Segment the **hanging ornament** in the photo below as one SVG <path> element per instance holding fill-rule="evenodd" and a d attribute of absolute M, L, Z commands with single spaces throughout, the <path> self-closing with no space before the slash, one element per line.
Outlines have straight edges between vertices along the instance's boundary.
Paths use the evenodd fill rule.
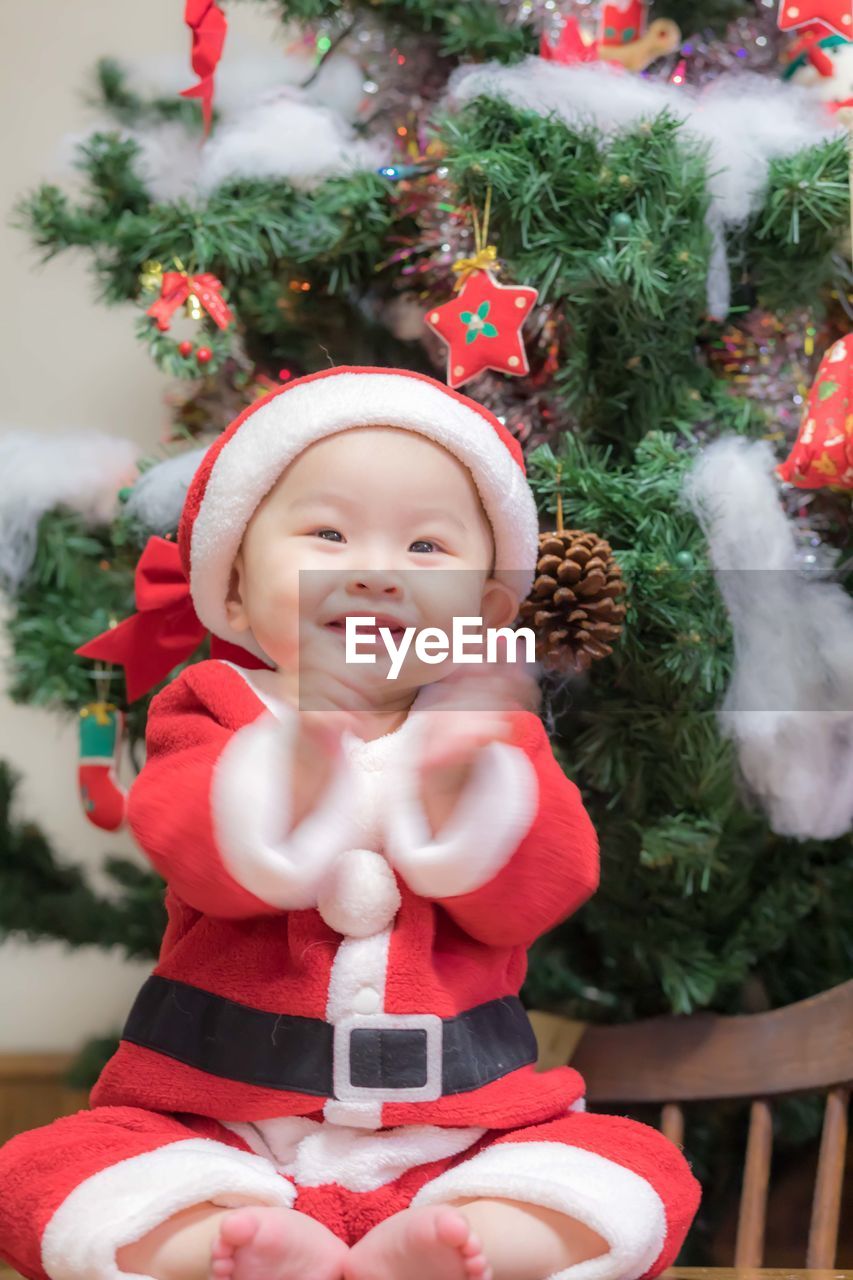
<path fill-rule="evenodd" d="M 520 607 L 519 625 L 532 627 L 536 635 L 536 658 L 548 670 L 564 674 L 586 672 L 593 662 L 613 654 L 613 645 L 623 629 L 627 607 L 619 599 L 625 591 L 625 585 L 609 544 L 594 533 L 564 529 L 562 499 L 558 492 L 556 531 L 540 533 L 536 576 L 530 594 Z"/>
<path fill-rule="evenodd" d="M 146 341 L 157 364 L 166 372 L 174 376 L 197 377 L 204 366 L 218 367 L 231 352 L 233 315 L 223 295 L 223 286 L 216 276 L 208 272 L 193 274 L 186 270 L 180 260 L 175 260 L 175 269 L 165 271 L 161 263 L 151 260 L 143 265 L 138 279 L 147 303 L 152 293 L 157 295 L 147 307 L 137 326 L 138 336 Z M 182 306 L 188 319 L 195 323 L 204 323 L 204 342 L 198 345 L 187 339 L 176 341 L 171 334 L 172 323 Z"/>
<path fill-rule="evenodd" d="M 124 729 L 124 715 L 110 702 L 98 701 L 81 708 L 79 715 L 79 744 L 78 785 L 81 802 L 87 819 L 94 825 L 104 830 L 115 831 L 123 826 L 126 812 L 127 792 L 118 782 L 117 773 Z"/>
<path fill-rule="evenodd" d="M 184 303 L 187 307 L 187 313 L 193 320 L 201 320 L 204 310 L 221 330 L 226 329 L 233 320 L 233 315 L 222 295 L 222 284 L 213 274 L 207 273 L 191 275 L 178 263 L 178 270 L 162 272 L 159 297 L 147 310 L 146 314 L 155 319 L 158 329 L 164 332 L 170 329 L 174 313 Z M 152 279 L 151 264 L 145 264 L 148 268 L 144 278 Z"/>
<path fill-rule="evenodd" d="M 566 16 L 556 42 L 544 31 L 540 41 L 540 57 L 566 64 L 581 62 L 608 62 L 634 72 L 643 71 L 656 60 L 675 51 L 681 45 L 681 32 L 676 23 L 668 19 L 657 19 L 648 25 L 646 0 L 618 0 L 614 3 L 601 4 L 597 30 L 592 34 L 588 25 L 576 16 Z"/>
<path fill-rule="evenodd" d="M 778 23 L 780 30 L 787 31 L 800 28 L 813 23 L 822 23 L 837 34 L 848 39 L 853 35 L 853 0 L 780 0 Z"/>
<path fill-rule="evenodd" d="M 797 487 L 814 489 L 828 487 L 853 491 L 853 406 L 851 402 L 851 363 L 853 359 L 853 335 L 848 335 L 835 343 L 823 359 L 810 392 L 798 437 L 787 460 L 775 469 L 781 478 Z"/>
<path fill-rule="evenodd" d="M 851 105 L 853 97 L 853 30 L 850 39 L 845 39 L 820 23 L 814 23 L 800 30 L 785 53 L 786 66 L 783 72 L 783 79 L 806 86 L 834 112 Z"/>
<path fill-rule="evenodd" d="M 524 321 L 536 302 L 538 291 L 534 288 L 505 286 L 497 283 L 494 273 L 499 270 L 496 247 L 487 243 L 491 195 L 491 186 L 487 194 L 482 230 L 474 212 L 475 256 L 468 258 L 459 258 L 452 266 L 458 277 L 455 287 L 459 295 L 449 302 L 430 309 L 425 316 L 426 323 L 448 346 L 447 381 L 452 388 L 457 388 L 486 369 L 511 375 L 524 375 L 530 371 L 521 331 Z"/>
<path fill-rule="evenodd" d="M 200 78 L 198 84 L 182 91 L 181 96 L 201 99 L 205 136 L 211 129 L 215 69 L 220 59 L 227 29 L 227 19 L 214 0 L 185 0 L 184 22 L 191 28 L 192 34 L 191 64 L 194 71 Z"/>

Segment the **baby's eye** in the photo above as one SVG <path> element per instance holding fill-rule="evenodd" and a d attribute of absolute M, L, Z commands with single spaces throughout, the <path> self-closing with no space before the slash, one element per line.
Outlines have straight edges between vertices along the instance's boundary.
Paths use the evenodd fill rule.
<path fill-rule="evenodd" d="M 343 541 L 343 535 L 338 530 L 331 528 L 324 528 L 316 531 L 316 536 L 330 540 L 338 540 Z"/>
<path fill-rule="evenodd" d="M 410 546 L 409 550 L 418 550 L 425 547 L 428 551 L 442 550 L 433 540 L 415 540 Z"/>

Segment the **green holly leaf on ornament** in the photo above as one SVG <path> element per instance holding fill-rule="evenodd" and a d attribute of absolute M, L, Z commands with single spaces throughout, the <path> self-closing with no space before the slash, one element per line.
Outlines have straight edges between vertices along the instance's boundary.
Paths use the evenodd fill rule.
<path fill-rule="evenodd" d="M 488 301 L 484 301 L 479 306 L 476 313 L 469 311 L 460 312 L 461 321 L 467 326 L 466 337 L 466 345 L 471 344 L 478 336 L 493 337 L 497 336 L 498 330 L 494 325 L 486 320 L 492 304 Z"/>
<path fill-rule="evenodd" d="M 819 385 L 818 392 L 818 397 L 821 402 L 825 401 L 833 396 L 839 389 L 840 384 L 831 380 L 827 380 Z"/>

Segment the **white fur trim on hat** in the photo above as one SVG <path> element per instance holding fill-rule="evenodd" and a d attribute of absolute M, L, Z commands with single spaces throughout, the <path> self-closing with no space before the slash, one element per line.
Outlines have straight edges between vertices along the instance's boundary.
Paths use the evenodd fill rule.
<path fill-rule="evenodd" d="M 247 416 L 216 457 L 192 531 L 190 547 L 190 583 L 195 609 L 202 622 L 214 635 L 266 657 L 249 634 L 231 631 L 225 609 L 231 569 L 250 518 L 290 462 L 312 443 L 343 430 L 372 425 L 390 425 L 413 431 L 442 445 L 470 469 L 495 537 L 496 575 L 523 599 L 532 584 L 538 552 L 538 519 L 535 501 L 522 469 L 489 420 L 474 404 L 449 393 L 440 384 L 402 371 L 380 372 L 349 370 L 294 384 Z"/>

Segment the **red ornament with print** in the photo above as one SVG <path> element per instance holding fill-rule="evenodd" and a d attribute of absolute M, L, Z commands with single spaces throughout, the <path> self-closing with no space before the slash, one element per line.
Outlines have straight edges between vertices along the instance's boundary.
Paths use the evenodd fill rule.
<path fill-rule="evenodd" d="M 800 488 L 834 487 L 853 491 L 853 381 L 851 377 L 853 357 L 853 335 L 847 335 L 832 346 L 823 359 L 810 392 L 799 435 L 787 460 L 776 468 L 782 479 Z"/>

